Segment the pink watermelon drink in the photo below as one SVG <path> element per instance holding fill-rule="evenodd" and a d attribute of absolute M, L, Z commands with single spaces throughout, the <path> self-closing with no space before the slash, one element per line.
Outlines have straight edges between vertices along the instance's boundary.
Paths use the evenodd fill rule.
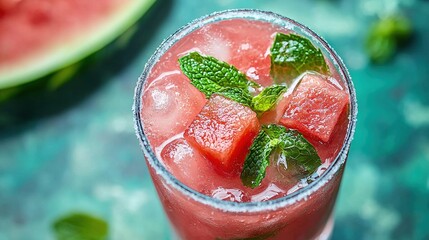
<path fill-rule="evenodd" d="M 322 239 L 328 237 L 332 229 L 332 211 L 340 183 L 355 123 L 356 110 L 355 93 L 348 73 L 342 62 L 325 41 L 307 28 L 291 20 L 272 13 L 252 10 L 233 10 L 213 14 L 197 20 L 184 27 L 164 41 L 148 62 L 137 85 L 134 107 L 137 133 L 143 148 L 152 178 L 166 212 L 178 235 L 184 239 Z"/>

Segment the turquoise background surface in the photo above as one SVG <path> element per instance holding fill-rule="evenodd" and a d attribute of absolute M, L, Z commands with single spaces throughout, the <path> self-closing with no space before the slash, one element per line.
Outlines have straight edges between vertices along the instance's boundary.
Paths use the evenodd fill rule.
<path fill-rule="evenodd" d="M 359 106 L 358 123 L 335 211 L 336 221 L 332 239 L 429 239 L 429 11 L 429 0 L 364 0 L 354 1 L 338 0 L 268 1 L 226 0 L 204 1 L 180 0 L 158 1 L 149 12 L 130 31 L 86 63 L 71 80 L 56 88 L 37 87 L 33 90 L 0 105 L 0 240 L 31 239 L 55 239 L 51 227 L 54 220 L 66 214 L 77 211 L 87 212 L 106 219 L 110 227 L 110 239 L 172 239 L 173 235 L 151 182 L 134 130 L 131 110 L 135 84 L 147 60 L 164 38 L 189 21 L 214 11 L 235 8 L 254 8 L 273 11 L 296 20 L 308 26 L 325 38 L 343 59 L 351 74 L 355 85 Z M 400 11 L 412 20 L 415 33 L 409 44 L 398 51 L 392 60 L 382 65 L 373 65 L 363 50 L 364 39 L 370 25 L 376 17 Z"/>

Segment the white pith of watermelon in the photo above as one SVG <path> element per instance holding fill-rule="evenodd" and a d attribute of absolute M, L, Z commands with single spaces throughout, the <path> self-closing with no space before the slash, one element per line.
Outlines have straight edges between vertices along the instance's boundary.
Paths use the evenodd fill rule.
<path fill-rule="evenodd" d="M 137 21 L 149 8 L 156 0 L 141 0 L 137 1 L 131 0 L 125 0 L 116 5 L 114 9 L 105 16 L 101 16 L 92 23 L 85 24 L 85 28 L 78 31 L 78 34 L 73 34 L 65 39 L 57 38 L 51 43 L 40 49 L 35 49 L 17 58 L 9 57 L 5 59 L 4 55 L 0 65 L 0 89 L 9 88 L 35 80 L 64 67 L 68 66 L 81 60 L 105 46 L 112 41 Z M 2 38 L 7 38 L 7 32 L 2 34 Z M 4 17 L 0 21 L 5 21 Z"/>

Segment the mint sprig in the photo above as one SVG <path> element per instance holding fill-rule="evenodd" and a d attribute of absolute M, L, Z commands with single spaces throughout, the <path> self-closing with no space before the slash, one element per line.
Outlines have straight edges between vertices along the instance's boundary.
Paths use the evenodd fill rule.
<path fill-rule="evenodd" d="M 270 73 L 276 83 L 285 83 L 289 85 L 294 78 L 306 71 L 314 71 L 325 74 L 329 73 L 329 69 L 326 63 L 323 55 L 320 49 L 316 48 L 308 39 L 294 34 L 289 34 L 277 33 L 271 49 L 271 71 Z"/>
<path fill-rule="evenodd" d="M 286 92 L 287 88 L 286 86 L 282 85 L 273 85 L 266 88 L 259 94 L 252 99 L 252 108 L 255 112 L 260 113 L 270 110 L 277 102 L 279 98 L 282 94 Z"/>
<path fill-rule="evenodd" d="M 312 145 L 297 131 L 291 130 L 279 125 L 272 124 L 270 125 L 263 126 L 254 141 L 245 160 L 241 176 L 242 183 L 246 186 L 254 188 L 260 185 L 265 175 L 266 169 L 270 162 L 270 156 L 275 149 L 279 149 L 286 158 L 287 164 L 299 164 L 308 175 L 314 172 L 321 163 L 320 158 Z"/>
<path fill-rule="evenodd" d="M 57 240 L 103 240 L 107 239 L 108 231 L 108 225 L 106 221 L 97 217 L 84 213 L 72 213 L 72 214 L 62 217 L 56 220 L 53 224 L 53 229 Z"/>
<path fill-rule="evenodd" d="M 276 103 L 279 98 L 287 89 L 287 87 L 282 85 L 276 85 L 265 88 L 259 95 L 253 97 L 248 88 L 260 88 L 260 85 L 247 79 L 246 76 L 233 66 L 219 60 L 211 56 L 203 56 L 196 52 L 192 52 L 178 59 L 180 66 L 183 72 L 190 80 L 192 84 L 209 98 L 215 93 L 231 99 L 251 108 L 253 110 L 258 113 L 264 112 L 272 108 Z"/>

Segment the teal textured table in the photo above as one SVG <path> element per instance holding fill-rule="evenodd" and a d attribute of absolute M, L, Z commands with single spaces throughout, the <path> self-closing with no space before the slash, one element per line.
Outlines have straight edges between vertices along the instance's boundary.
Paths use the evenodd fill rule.
<path fill-rule="evenodd" d="M 429 239 L 429 23 L 429 1 L 406 0 L 384 1 L 370 0 L 348 1 L 344 0 L 268 1 L 235 1 L 231 0 L 201 1 L 186 0 L 168 1 L 159 0 L 131 31 L 133 36 L 105 49 L 105 54 L 90 63 L 68 82 L 54 90 L 33 93 L 0 106 L 0 240 L 19 239 L 54 239 L 51 227 L 53 221 L 59 217 L 75 211 L 87 212 L 106 219 L 109 224 L 109 239 L 174 239 L 153 187 L 134 131 L 131 108 L 136 81 L 146 61 L 163 39 L 191 20 L 214 11 L 232 8 L 254 8 L 273 11 L 303 23 L 325 38 L 343 59 L 349 69 L 355 85 L 359 106 L 358 123 L 335 211 L 336 221 L 332 239 Z M 392 60 L 382 65 L 372 65 L 362 49 L 368 27 L 376 16 L 400 10 L 413 21 L 414 33 L 411 43 L 400 49 Z"/>

